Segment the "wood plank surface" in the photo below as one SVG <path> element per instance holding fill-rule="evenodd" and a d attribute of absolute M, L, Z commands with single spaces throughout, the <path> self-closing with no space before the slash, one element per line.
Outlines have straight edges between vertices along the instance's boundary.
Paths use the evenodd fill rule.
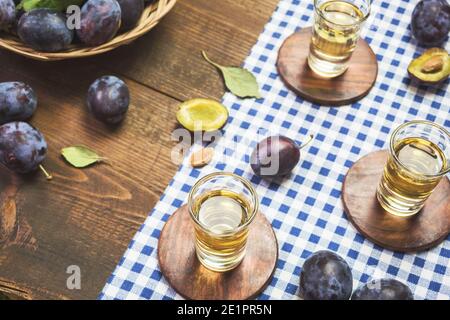
<path fill-rule="evenodd" d="M 151 32 L 132 44 L 100 56 L 86 59 L 47 63 L 33 61 L 0 50 L 0 82 L 17 80 L 26 82 L 32 86 L 38 95 L 39 103 L 38 109 L 31 122 L 43 132 L 49 144 L 49 153 L 44 165 L 55 177 L 50 183 L 38 173 L 31 176 L 17 176 L 0 167 L 0 291 L 13 298 L 42 299 L 92 299 L 96 298 L 137 230 L 159 198 L 178 167 L 170 159 L 172 147 L 177 143 L 171 140 L 171 134 L 176 125 L 175 112 L 180 101 L 194 97 L 209 97 L 219 99 L 223 93 L 223 85 L 218 73 L 202 60 L 199 53 L 201 49 L 207 50 L 211 57 L 222 63 L 240 65 L 276 6 L 277 0 L 258 1 L 254 0 L 180 0 L 171 13 Z M 116 129 L 109 128 L 94 119 L 86 110 L 85 101 L 88 86 L 94 79 L 105 74 L 120 75 L 129 86 L 132 98 L 130 110 L 124 123 Z M 78 170 L 67 165 L 59 154 L 60 148 L 74 144 L 87 144 L 109 159 L 109 164 L 100 164 L 84 170 Z M 67 275 L 66 270 L 72 264 L 81 268 L 81 290 L 69 290 L 66 285 Z"/>
<path fill-rule="evenodd" d="M 217 98 L 222 96 L 224 88 L 220 76 L 213 67 L 205 62 L 200 53 L 201 50 L 206 50 L 210 58 L 225 65 L 241 65 L 244 59 L 248 54 L 277 4 L 277 0 L 266 0 L 262 1 L 250 0 L 182 0 L 177 3 L 175 10 L 167 16 L 162 24 L 158 26 L 148 35 L 133 43 L 132 48 L 124 46 L 104 56 L 101 62 L 103 66 L 110 68 L 119 74 L 128 76 L 161 92 L 170 93 L 175 99 L 184 100 L 194 97 L 202 97 Z"/>

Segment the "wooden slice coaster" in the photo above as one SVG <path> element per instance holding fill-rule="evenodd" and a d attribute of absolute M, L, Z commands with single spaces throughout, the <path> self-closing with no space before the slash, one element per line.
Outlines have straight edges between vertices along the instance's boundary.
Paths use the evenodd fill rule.
<path fill-rule="evenodd" d="M 421 251 L 437 245 L 443 241 L 450 232 L 450 181 L 445 176 L 427 201 L 423 209 L 416 215 L 409 217 L 397 217 L 385 211 L 379 204 L 376 198 L 376 190 L 381 177 L 389 153 L 385 150 L 371 153 L 358 161 L 351 167 L 346 176 L 343 186 L 343 202 L 346 214 L 359 232 L 375 243 L 391 250 L 405 252 Z"/>
<path fill-rule="evenodd" d="M 338 77 L 330 79 L 323 78 L 317 75 L 309 68 L 307 60 L 309 52 L 312 28 L 310 27 L 295 33 L 286 39 L 279 51 L 277 66 L 281 78 L 289 88 L 305 99 L 318 104 L 325 105 L 339 106 L 353 103 L 361 99 L 368 94 L 376 81 L 378 70 L 378 65 L 376 57 L 374 53 L 368 44 L 364 39 L 360 39 L 354 52 L 351 58 L 348 70 L 342 75 Z"/>
<path fill-rule="evenodd" d="M 274 273 L 278 256 L 278 243 L 272 227 L 263 214 L 258 213 L 250 228 L 246 256 L 240 265 L 235 269 L 225 273 L 219 273 L 211 271 L 201 265 L 196 256 L 194 228 L 186 204 L 173 214 L 167 222 L 162 231 L 158 246 L 158 256 L 160 269 L 171 286 L 185 298 L 197 300 L 203 299 L 210 300 L 239 300 L 255 298 L 267 287 Z"/>

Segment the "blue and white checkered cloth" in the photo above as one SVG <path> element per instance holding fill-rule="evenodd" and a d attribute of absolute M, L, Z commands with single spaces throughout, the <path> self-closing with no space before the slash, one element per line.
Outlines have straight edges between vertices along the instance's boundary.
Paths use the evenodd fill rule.
<path fill-rule="evenodd" d="M 243 65 L 255 74 L 262 89 L 263 98 L 256 100 L 241 100 L 228 93 L 223 96 L 223 103 L 230 110 L 230 118 L 221 138 L 215 147 L 217 157 L 212 164 L 200 170 L 191 168 L 186 158 L 156 206 L 135 236 L 99 297 L 103 299 L 177 299 L 181 298 L 168 284 L 159 270 L 156 250 L 160 232 L 170 215 L 186 201 L 190 188 L 202 176 L 213 171 L 229 171 L 245 177 L 252 181 L 260 197 L 261 210 L 272 224 L 278 238 L 280 251 L 276 272 L 269 286 L 261 295 L 259 299 L 294 299 L 298 298 L 299 276 L 304 260 L 313 252 L 324 249 L 334 251 L 346 259 L 352 269 L 355 287 L 374 279 L 384 277 L 395 278 L 405 283 L 412 289 L 416 299 L 450 299 L 450 236 L 438 246 L 428 251 L 415 254 L 405 254 L 383 249 L 361 236 L 346 218 L 341 201 L 341 189 L 344 176 L 353 163 L 366 154 L 386 147 L 390 132 L 406 120 L 427 119 L 450 128 L 450 96 L 447 90 L 448 81 L 438 89 L 412 86 L 406 72 L 408 64 L 424 50 L 411 37 L 409 26 L 412 11 L 417 1 L 406 0 L 390 1 L 374 1 L 371 15 L 362 33 L 376 54 L 379 65 L 378 79 L 370 94 L 362 100 L 351 105 L 337 108 L 322 107 L 305 101 L 288 90 L 280 79 L 275 66 L 278 50 L 284 39 L 297 30 L 313 23 L 313 0 L 282 0 Z M 309 133 L 315 134 L 314 142 L 302 152 L 302 160 L 291 176 L 279 185 L 262 180 L 254 175 L 249 164 L 249 155 L 258 141 L 269 135 L 281 134 L 302 142 Z"/>

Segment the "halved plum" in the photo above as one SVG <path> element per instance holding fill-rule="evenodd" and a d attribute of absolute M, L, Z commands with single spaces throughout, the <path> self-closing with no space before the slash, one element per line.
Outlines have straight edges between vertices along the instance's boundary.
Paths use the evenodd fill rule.
<path fill-rule="evenodd" d="M 413 60 L 408 67 L 408 72 L 411 77 L 423 83 L 428 84 L 436 84 L 441 82 L 448 78 L 450 74 L 450 58 L 446 50 L 441 48 L 432 48 L 427 50 L 419 57 Z"/>

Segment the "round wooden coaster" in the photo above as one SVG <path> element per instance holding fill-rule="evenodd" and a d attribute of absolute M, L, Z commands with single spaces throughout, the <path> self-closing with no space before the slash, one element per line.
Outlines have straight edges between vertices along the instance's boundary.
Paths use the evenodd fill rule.
<path fill-rule="evenodd" d="M 203 266 L 196 257 L 194 228 L 186 204 L 173 214 L 167 222 L 163 229 L 159 240 L 158 249 L 159 266 L 163 274 L 172 287 L 180 294 L 187 299 L 202 300 L 240 300 L 253 298 L 260 294 L 269 283 L 275 270 L 278 257 L 278 244 L 273 229 L 263 214 L 258 213 L 250 229 L 248 240 L 246 256 L 240 265 L 233 270 L 223 273 L 213 272 Z"/>
<path fill-rule="evenodd" d="M 330 79 L 323 78 L 317 75 L 309 68 L 307 60 L 309 53 L 311 34 L 311 26 L 295 33 L 286 39 L 279 51 L 277 65 L 278 71 L 282 79 L 289 88 L 305 99 L 312 102 L 323 105 L 339 106 L 353 103 L 361 99 L 368 94 L 376 81 L 378 70 L 378 66 L 376 56 L 370 47 L 364 39 L 360 39 L 350 61 L 349 68 L 345 73 L 338 77 Z"/>
<path fill-rule="evenodd" d="M 423 209 L 416 215 L 409 217 L 397 217 L 385 211 L 379 204 L 376 198 L 376 190 L 381 177 L 389 153 L 385 150 L 371 153 L 358 161 L 351 167 L 346 176 L 343 186 L 343 204 L 348 218 L 363 235 L 375 243 L 391 250 L 405 252 L 421 251 L 437 245 L 445 239 L 450 232 L 450 181 L 445 176 L 427 201 Z"/>

